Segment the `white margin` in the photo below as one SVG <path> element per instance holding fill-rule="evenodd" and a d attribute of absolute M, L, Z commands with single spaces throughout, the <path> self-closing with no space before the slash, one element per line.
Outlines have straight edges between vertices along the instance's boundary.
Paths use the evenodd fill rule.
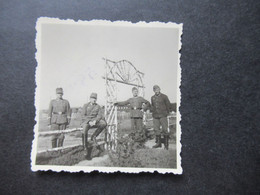
<path fill-rule="evenodd" d="M 34 127 L 34 139 L 32 143 L 31 160 L 31 171 L 47 171 L 49 170 L 57 172 L 65 171 L 66 172 L 78 172 L 82 171 L 88 173 L 94 171 L 98 171 L 104 173 L 112 173 L 116 172 L 129 173 L 138 173 L 149 172 L 151 173 L 156 172 L 164 174 L 166 173 L 181 174 L 183 171 L 181 165 L 181 127 L 180 123 L 181 119 L 181 115 L 179 111 L 181 100 L 180 85 L 181 87 L 181 72 L 180 61 L 181 53 L 179 51 L 178 57 L 178 69 L 177 82 L 178 86 L 177 93 L 177 105 L 176 130 L 176 150 L 177 160 L 176 158 L 177 168 L 175 169 L 171 168 L 167 169 L 163 168 L 150 168 L 112 167 L 70 166 L 44 165 L 36 165 L 37 144 L 38 140 L 38 124 L 39 112 L 37 108 L 39 108 L 40 100 L 40 87 L 38 87 L 39 83 L 41 62 L 41 24 L 81 24 L 109 26 L 124 26 L 152 28 L 156 27 L 165 28 L 177 28 L 179 31 L 179 35 L 178 52 L 181 48 L 181 38 L 183 31 L 183 24 L 178 24 L 170 22 L 166 23 L 155 21 L 157 22 L 148 22 L 150 23 L 142 22 L 134 23 L 127 21 L 114 21 L 114 22 L 106 20 L 76 21 L 69 19 L 63 20 L 56 18 L 41 17 L 37 19 L 36 26 L 36 38 L 35 40 L 36 50 L 35 56 L 37 63 L 35 78 L 36 83 L 35 96 L 35 102 L 36 114 L 35 119 L 36 123 Z"/>

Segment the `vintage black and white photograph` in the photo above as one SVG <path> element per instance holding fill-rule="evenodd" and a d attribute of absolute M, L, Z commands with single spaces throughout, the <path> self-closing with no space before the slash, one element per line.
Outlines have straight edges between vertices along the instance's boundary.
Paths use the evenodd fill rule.
<path fill-rule="evenodd" d="M 55 18 L 48 18 L 42 17 L 37 20 L 36 29 L 37 33 L 35 42 L 37 51 L 35 55 L 37 59 L 35 101 L 36 113 L 31 158 L 31 170 L 36 171 L 47 171 L 90 172 L 95 170 L 108 173 L 118 171 L 128 173 L 152 172 L 181 174 L 181 133 L 179 108 L 181 99 L 180 88 L 181 79 L 180 58 L 182 24 L 153 22 L 149 23 L 142 22 L 134 23 L 122 21 L 113 22 L 100 20 L 84 21 L 62 20 Z"/>

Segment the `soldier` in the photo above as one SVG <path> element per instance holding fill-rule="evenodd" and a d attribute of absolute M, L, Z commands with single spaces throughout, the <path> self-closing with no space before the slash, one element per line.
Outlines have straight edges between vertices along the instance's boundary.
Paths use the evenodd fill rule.
<path fill-rule="evenodd" d="M 142 110 L 143 103 L 150 107 L 150 102 L 146 100 L 142 97 L 138 96 L 138 89 L 135 87 L 132 88 L 133 97 L 125 101 L 119 102 L 114 103 L 115 106 L 121 106 L 130 105 L 131 111 L 130 110 L 131 123 L 131 127 L 134 131 L 136 135 L 137 140 L 141 138 L 143 135 L 143 114 L 141 110 Z"/>
<path fill-rule="evenodd" d="M 161 147 L 161 135 L 165 136 L 164 137 L 164 144 L 166 149 L 168 150 L 169 142 L 168 144 L 169 139 L 168 126 L 168 122 L 167 117 L 170 111 L 170 107 L 171 105 L 169 100 L 167 96 L 164 94 L 160 92 L 160 88 L 158 85 L 154 85 L 153 88 L 153 90 L 155 94 L 151 98 L 151 109 L 153 118 L 153 122 L 156 138 L 156 145 L 153 146 L 153 148 L 157 148 Z M 162 125 L 162 131 L 160 128 Z"/>
<path fill-rule="evenodd" d="M 90 97 L 90 102 L 84 105 L 82 110 L 82 114 L 83 124 L 82 122 L 83 130 L 83 145 L 85 150 L 87 150 L 88 146 L 88 130 L 91 128 L 97 128 L 91 137 L 91 140 L 94 141 L 95 144 L 97 144 L 96 138 L 102 131 L 107 125 L 106 121 L 103 118 L 102 114 L 102 110 L 100 106 L 96 103 L 97 99 L 97 95 L 96 93 L 92 93 Z"/>
<path fill-rule="evenodd" d="M 56 90 L 56 94 L 57 98 L 51 101 L 49 105 L 49 114 L 48 112 L 49 125 L 51 125 L 51 130 L 65 130 L 67 125 L 70 123 L 71 117 L 70 105 L 68 101 L 62 98 L 63 94 L 63 89 L 61 88 L 57 88 Z M 63 146 L 64 139 L 65 137 L 63 133 L 59 134 L 54 134 L 51 139 L 52 144 L 52 148 L 61 147 Z"/>

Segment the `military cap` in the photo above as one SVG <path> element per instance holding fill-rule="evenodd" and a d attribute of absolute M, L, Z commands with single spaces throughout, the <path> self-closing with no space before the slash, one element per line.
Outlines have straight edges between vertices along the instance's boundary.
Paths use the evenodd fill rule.
<path fill-rule="evenodd" d="M 132 91 L 137 90 L 139 89 L 135 87 L 134 88 L 133 86 Z"/>
<path fill-rule="evenodd" d="M 157 85 L 154 85 L 153 88 L 153 90 L 160 88 L 159 89 L 161 88 Z"/>
<path fill-rule="evenodd" d="M 90 98 L 94 98 L 97 99 L 97 93 L 91 93 Z"/>
<path fill-rule="evenodd" d="M 63 94 L 63 89 L 61 88 L 57 88 L 56 90 L 56 94 Z"/>

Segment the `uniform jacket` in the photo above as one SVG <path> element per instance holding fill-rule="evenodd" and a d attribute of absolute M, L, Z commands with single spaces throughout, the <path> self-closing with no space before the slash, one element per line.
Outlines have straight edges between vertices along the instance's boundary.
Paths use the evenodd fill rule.
<path fill-rule="evenodd" d="M 158 118 L 167 117 L 168 113 L 169 115 L 171 105 L 169 100 L 167 96 L 167 95 L 160 93 L 159 95 L 155 95 L 151 97 L 151 109 L 153 117 L 154 118 Z"/>
<path fill-rule="evenodd" d="M 138 96 L 139 97 L 133 97 L 125 101 L 119 102 L 117 102 L 118 106 L 123 106 L 130 105 L 130 109 L 131 109 L 130 113 L 130 117 L 135 118 L 143 118 L 143 114 L 141 110 L 142 108 L 142 104 L 144 103 L 149 105 L 147 106 L 150 106 L 150 102 L 146 100 L 142 97 Z"/>
<path fill-rule="evenodd" d="M 51 120 L 50 121 L 51 124 L 67 124 L 68 122 L 68 117 L 69 119 L 71 115 L 70 106 L 70 105 L 68 101 L 64 99 L 54 99 L 53 101 L 52 99 L 49 105 L 49 109 L 48 116 Z"/>
<path fill-rule="evenodd" d="M 86 104 L 85 104 L 82 109 L 82 118 L 83 122 L 88 123 L 89 121 L 93 121 L 96 120 L 97 122 L 101 120 L 102 118 L 102 111 L 101 107 L 97 104 L 91 104 L 90 102 Z"/>

